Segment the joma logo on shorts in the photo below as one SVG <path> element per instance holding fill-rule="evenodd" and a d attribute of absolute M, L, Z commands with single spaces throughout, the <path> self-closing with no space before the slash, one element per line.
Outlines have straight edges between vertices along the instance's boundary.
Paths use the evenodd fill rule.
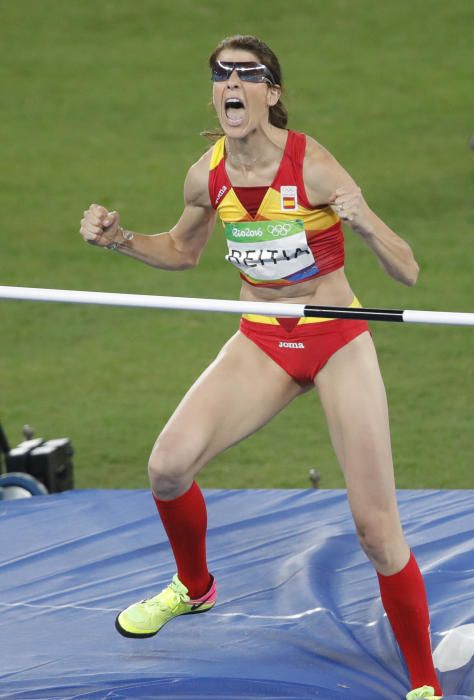
<path fill-rule="evenodd" d="M 280 348 L 299 349 L 304 349 L 304 343 L 300 342 L 290 342 L 281 341 L 279 342 L 279 346 Z"/>

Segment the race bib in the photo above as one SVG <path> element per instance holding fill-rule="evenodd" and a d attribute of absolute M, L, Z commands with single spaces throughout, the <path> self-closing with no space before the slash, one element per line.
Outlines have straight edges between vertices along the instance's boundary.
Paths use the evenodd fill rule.
<path fill-rule="evenodd" d="M 257 281 L 267 282 L 285 280 L 293 282 L 299 281 L 317 274 L 318 268 L 308 244 L 303 220 L 289 220 L 285 221 L 266 221 L 227 223 L 224 227 L 228 245 L 228 253 L 225 258 L 234 265 L 246 276 Z"/>

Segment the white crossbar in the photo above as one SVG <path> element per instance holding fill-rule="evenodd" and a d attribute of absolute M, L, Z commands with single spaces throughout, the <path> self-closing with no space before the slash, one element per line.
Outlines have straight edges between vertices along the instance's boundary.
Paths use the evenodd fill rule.
<path fill-rule="evenodd" d="M 116 293 L 35 288 L 8 286 L 0 286 L 0 299 L 101 305 L 195 311 L 203 311 L 245 314 L 255 314 L 276 317 L 297 317 L 348 318 L 400 322 L 474 326 L 474 313 L 448 312 L 413 310 L 394 310 L 323 306 L 266 302 L 252 302 L 229 300 Z"/>
<path fill-rule="evenodd" d="M 248 302 L 200 298 L 163 296 L 118 293 L 32 288 L 0 286 L 0 298 L 18 300 L 61 302 L 81 304 L 93 304 L 102 305 L 196 311 L 208 311 L 232 313 L 252 313 L 261 315 L 299 317 L 304 316 L 304 304 L 270 304 L 263 302 Z"/>

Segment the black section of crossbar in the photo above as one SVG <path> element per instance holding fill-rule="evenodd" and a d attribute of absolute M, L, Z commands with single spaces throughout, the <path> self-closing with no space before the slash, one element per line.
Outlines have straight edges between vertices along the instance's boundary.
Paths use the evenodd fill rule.
<path fill-rule="evenodd" d="M 309 305 L 305 305 L 304 310 L 304 317 L 334 318 L 340 318 L 376 321 L 403 322 L 403 310 L 385 309 L 355 308 L 348 308 L 346 309 L 338 307 Z"/>

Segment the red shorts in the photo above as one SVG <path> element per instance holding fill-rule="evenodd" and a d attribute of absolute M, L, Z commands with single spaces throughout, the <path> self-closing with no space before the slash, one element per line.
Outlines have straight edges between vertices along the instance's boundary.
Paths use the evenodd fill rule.
<path fill-rule="evenodd" d="M 303 384 L 313 382 L 316 375 L 334 353 L 356 337 L 369 329 L 367 322 L 362 320 L 342 319 L 337 319 L 321 322 L 311 322 L 297 325 L 291 330 L 286 330 L 283 325 L 275 324 L 275 319 L 269 319 L 269 323 L 251 321 L 244 317 L 240 321 L 240 331 L 251 340 L 291 376 L 296 381 Z M 291 326 L 287 319 L 283 319 L 284 326 Z"/>

